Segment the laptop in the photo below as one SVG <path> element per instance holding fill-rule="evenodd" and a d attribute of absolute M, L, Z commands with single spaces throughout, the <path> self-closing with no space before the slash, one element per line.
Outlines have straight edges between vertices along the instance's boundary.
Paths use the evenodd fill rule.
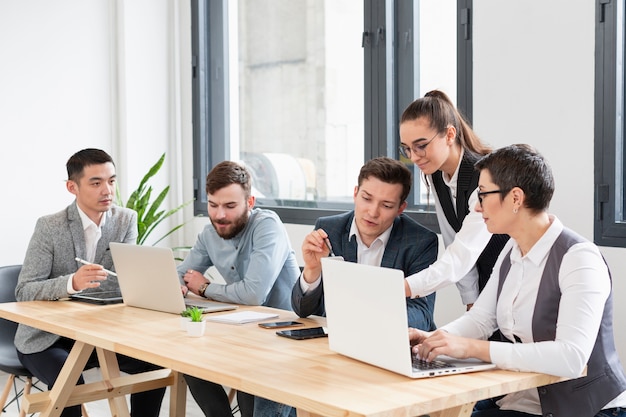
<path fill-rule="evenodd" d="M 186 298 L 182 295 L 180 282 L 173 253 L 170 248 L 139 245 L 110 242 L 110 248 L 123 300 L 126 305 L 165 312 L 179 314 L 188 306 L 198 306 L 205 313 L 238 309 L 237 305 L 208 300 Z"/>
<path fill-rule="evenodd" d="M 420 378 L 471 372 L 495 368 L 495 364 L 482 362 L 474 359 L 466 360 L 439 357 L 432 364 L 417 360 L 411 352 L 408 333 L 406 303 L 403 271 L 348 262 L 330 257 L 321 260 L 329 342 L 329 348 L 338 353 L 387 370 L 413 378 Z"/>

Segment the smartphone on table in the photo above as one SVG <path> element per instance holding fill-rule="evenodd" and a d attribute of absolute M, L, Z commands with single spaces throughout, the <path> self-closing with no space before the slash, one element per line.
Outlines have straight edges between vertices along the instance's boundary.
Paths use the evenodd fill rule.
<path fill-rule="evenodd" d="M 313 327 L 315 328 L 297 329 L 277 331 L 276 334 L 280 336 L 298 340 L 310 339 L 315 338 L 323 337 L 327 337 L 328 333 L 324 327 Z"/>
<path fill-rule="evenodd" d="M 259 323 L 258 325 L 263 328 L 270 329 L 281 328 L 290 327 L 301 326 L 304 324 L 303 323 L 295 321 L 276 321 L 278 322 L 273 322 Z"/>

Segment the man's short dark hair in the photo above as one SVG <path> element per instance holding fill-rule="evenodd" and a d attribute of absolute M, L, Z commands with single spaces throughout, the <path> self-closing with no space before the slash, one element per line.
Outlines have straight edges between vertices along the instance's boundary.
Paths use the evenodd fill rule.
<path fill-rule="evenodd" d="M 358 179 L 358 186 L 360 187 L 365 179 L 372 177 L 376 178 L 383 182 L 391 184 L 401 184 L 403 189 L 399 203 L 405 202 L 410 192 L 412 184 L 412 174 L 405 164 L 397 160 L 386 157 L 377 157 L 366 162 L 361 169 Z"/>
<path fill-rule="evenodd" d="M 207 195 L 212 194 L 221 189 L 232 184 L 239 184 L 244 190 L 246 198 L 250 197 L 251 193 L 251 176 L 247 169 L 242 165 L 238 163 L 230 161 L 223 161 L 216 165 L 209 173 L 206 178 L 206 191 Z"/>
<path fill-rule="evenodd" d="M 109 162 L 115 165 L 111 156 L 102 150 L 92 148 L 88 148 L 77 152 L 69 158 L 66 164 L 68 179 L 78 183 L 83 174 L 85 166 L 104 164 Z"/>

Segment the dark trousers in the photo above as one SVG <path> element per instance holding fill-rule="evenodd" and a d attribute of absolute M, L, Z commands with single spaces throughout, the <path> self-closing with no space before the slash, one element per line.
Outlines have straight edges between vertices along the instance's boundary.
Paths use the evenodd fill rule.
<path fill-rule="evenodd" d="M 188 375 L 184 375 L 185 380 L 193 397 L 206 417 L 232 417 L 231 407 L 226 393 L 222 385 L 201 379 Z M 242 417 L 252 417 L 254 409 L 254 396 L 245 392 L 237 391 L 237 400 L 240 412 Z"/>
<path fill-rule="evenodd" d="M 538 415 L 531 414 L 510 410 L 500 410 L 499 406 L 496 403 L 502 396 L 494 398 L 478 401 L 475 406 L 471 416 L 474 417 L 537 417 Z M 602 410 L 594 417 L 626 417 L 626 409 L 618 407 L 609 409 Z"/>
<path fill-rule="evenodd" d="M 18 356 L 23 365 L 38 379 L 48 386 L 48 390 L 52 388 L 65 362 L 74 343 L 73 340 L 62 338 L 53 345 L 42 352 L 30 354 L 23 354 L 18 351 Z M 161 388 L 131 395 L 131 417 L 158 417 L 166 388 Z M 120 370 L 129 374 L 134 374 L 159 369 L 158 366 L 122 355 L 117 355 Z M 63 417 L 81 417 L 81 409 L 78 405 L 65 408 L 61 415 Z M 99 366 L 95 350 L 87 362 L 85 370 Z M 77 383 L 84 384 L 82 375 Z"/>

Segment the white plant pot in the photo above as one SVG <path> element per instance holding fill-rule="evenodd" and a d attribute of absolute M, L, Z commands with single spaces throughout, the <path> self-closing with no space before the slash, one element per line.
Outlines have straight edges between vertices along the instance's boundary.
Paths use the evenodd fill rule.
<path fill-rule="evenodd" d="M 191 319 L 188 317 L 182 317 L 182 316 L 178 319 L 180 319 L 180 326 L 181 330 L 186 331 L 187 329 L 187 324 L 191 322 Z"/>
<path fill-rule="evenodd" d="M 206 323 L 205 321 L 197 322 L 188 321 L 186 325 L 187 332 L 188 336 L 195 337 L 199 337 L 203 335 L 205 333 Z"/>

